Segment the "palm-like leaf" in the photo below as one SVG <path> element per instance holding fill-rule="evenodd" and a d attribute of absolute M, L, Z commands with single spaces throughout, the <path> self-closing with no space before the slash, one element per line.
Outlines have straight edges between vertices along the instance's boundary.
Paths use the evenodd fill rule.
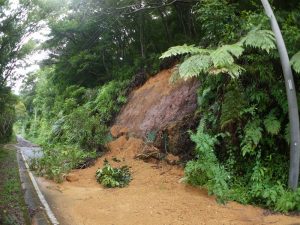
<path fill-rule="evenodd" d="M 169 50 L 163 53 L 160 58 L 161 59 L 167 58 L 173 56 L 188 54 L 194 55 L 197 54 L 208 53 L 211 51 L 204 49 L 202 49 L 193 45 L 187 45 L 185 44 L 181 46 L 176 46 L 169 48 Z"/>
<path fill-rule="evenodd" d="M 212 60 L 215 67 L 233 64 L 235 59 L 233 58 L 235 57 L 237 58 L 241 56 L 244 50 L 244 48 L 237 44 L 232 44 L 234 45 L 224 45 L 217 49 L 212 52 L 211 55 Z"/>
<path fill-rule="evenodd" d="M 291 60 L 291 64 L 294 70 L 298 73 L 300 73 L 300 52 L 297 53 L 293 56 Z"/>
<path fill-rule="evenodd" d="M 215 67 L 211 68 L 210 67 L 209 74 L 217 75 L 218 74 L 228 74 L 233 78 L 237 78 L 245 69 L 242 67 L 234 63 L 232 64 L 223 65 L 222 67 L 213 68 Z"/>
<path fill-rule="evenodd" d="M 171 47 L 169 50 L 162 54 L 161 58 L 165 58 L 173 56 L 189 54 L 191 56 L 186 59 L 179 67 L 179 74 L 181 78 L 187 79 L 191 77 L 197 76 L 201 73 L 218 74 L 222 73 L 226 73 L 235 78 L 239 76 L 245 69 L 234 62 L 243 54 L 244 48 L 248 46 L 258 48 L 264 50 L 268 52 L 272 49 L 276 49 L 275 42 L 274 44 L 275 39 L 272 31 L 266 30 L 262 30 L 254 29 L 248 33 L 246 37 L 242 38 L 239 42 L 231 45 L 224 45 L 214 50 L 206 49 L 202 49 L 193 45 L 186 45 Z M 295 65 L 297 70 L 300 71 L 300 52 L 297 57 L 293 57 L 292 61 Z"/>
<path fill-rule="evenodd" d="M 203 72 L 206 72 L 213 64 L 213 63 L 210 56 L 208 55 L 195 55 L 193 56 L 192 56 L 187 59 L 180 65 L 179 70 L 180 77 L 184 78 L 185 80 L 191 77 L 197 76 L 198 75 Z"/>
<path fill-rule="evenodd" d="M 269 30 L 259 30 L 255 29 L 251 31 L 243 38 L 241 40 L 239 43 L 246 46 L 257 48 L 267 51 L 269 54 L 270 50 L 277 48 L 276 47 L 275 42 L 275 38 L 273 32 Z"/>

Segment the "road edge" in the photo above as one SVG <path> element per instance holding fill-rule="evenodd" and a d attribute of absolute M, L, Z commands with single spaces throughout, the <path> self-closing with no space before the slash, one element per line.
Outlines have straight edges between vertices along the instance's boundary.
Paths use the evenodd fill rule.
<path fill-rule="evenodd" d="M 40 217 L 36 219 L 36 221 L 37 225 L 42 225 L 47 224 L 58 225 L 60 224 L 56 218 L 49 205 L 41 191 L 32 173 L 29 169 L 29 167 L 20 147 L 16 146 L 15 147 L 19 150 L 17 151 L 18 155 L 17 156 L 18 160 L 20 177 L 21 177 L 22 186 L 25 186 L 23 189 L 26 191 L 31 188 L 26 187 L 26 186 L 31 185 L 32 185 L 34 190 L 36 195 L 37 195 L 39 202 L 34 205 L 40 205 L 43 207 L 39 207 L 39 211 L 41 208 L 43 212 L 39 213 L 45 215 L 40 215 Z M 26 172 L 28 176 L 31 183 L 32 184 L 27 184 L 30 182 L 25 182 L 24 179 L 24 175 L 21 174 L 25 172 Z M 24 164 L 22 167 L 20 160 Z M 27 202 L 26 203 L 27 205 L 31 205 Z"/>

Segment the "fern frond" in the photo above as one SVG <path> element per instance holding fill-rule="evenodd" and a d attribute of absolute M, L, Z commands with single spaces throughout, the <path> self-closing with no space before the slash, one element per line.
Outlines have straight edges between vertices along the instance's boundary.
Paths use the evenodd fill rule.
<path fill-rule="evenodd" d="M 243 44 L 242 45 L 256 48 L 267 51 L 269 54 L 270 50 L 277 48 L 276 47 L 275 42 L 275 38 L 273 32 L 269 30 L 261 30 L 255 29 L 251 31 L 245 36 L 245 37 L 240 40 L 239 44 Z"/>
<path fill-rule="evenodd" d="M 168 58 L 168 57 L 180 55 L 189 54 L 193 55 L 198 54 L 203 54 L 207 53 L 207 54 L 211 51 L 204 49 L 202 49 L 193 45 L 187 45 L 185 44 L 181 46 L 176 46 L 169 48 L 169 50 L 163 53 L 160 57 L 160 59 Z"/>
<path fill-rule="evenodd" d="M 241 56 L 244 50 L 244 48 L 237 44 L 232 44 L 234 45 L 224 45 L 217 49 L 211 53 L 212 60 L 215 67 L 223 66 L 229 64 L 233 64 L 234 62 L 234 57 L 238 58 L 239 57 Z"/>
<path fill-rule="evenodd" d="M 299 52 L 295 54 L 292 58 L 290 62 L 294 70 L 298 73 L 300 73 L 300 50 Z"/>
<path fill-rule="evenodd" d="M 179 72 L 179 66 L 178 64 L 174 66 L 171 72 L 172 73 L 170 79 L 169 77 L 169 82 L 170 84 L 174 84 L 181 78 Z"/>
<path fill-rule="evenodd" d="M 224 100 L 222 104 L 220 121 L 221 129 L 225 128 L 229 125 L 236 122 L 240 119 L 241 115 L 241 111 L 246 107 L 246 103 L 243 92 L 241 90 L 241 86 L 238 82 L 233 82 L 228 85 L 226 89 L 226 93 L 224 95 Z"/>
<path fill-rule="evenodd" d="M 262 128 L 260 127 L 260 123 L 261 121 L 257 119 L 248 122 L 245 127 L 244 132 L 245 133 L 241 143 L 241 147 L 242 155 L 245 156 L 246 154 L 250 154 L 250 155 L 254 154 L 255 150 L 257 146 L 261 140 L 262 136 Z"/>
<path fill-rule="evenodd" d="M 211 68 L 210 67 L 209 74 L 215 75 L 223 73 L 229 74 L 232 78 L 236 78 L 246 70 L 242 67 L 238 65 L 233 63 L 234 64 L 229 64 L 222 66 L 224 67 L 214 68 L 215 67 Z"/>
<path fill-rule="evenodd" d="M 273 114 L 269 114 L 264 120 L 263 122 L 266 129 L 268 133 L 273 134 L 271 135 L 275 135 L 279 133 L 281 127 L 281 123 L 280 122 Z"/>
<path fill-rule="evenodd" d="M 208 55 L 195 55 L 193 56 L 192 56 L 187 59 L 180 65 L 179 70 L 180 77 L 181 77 L 186 80 L 192 77 L 197 76 L 201 73 L 204 72 L 206 72 L 213 64 L 213 63 L 210 56 Z"/>

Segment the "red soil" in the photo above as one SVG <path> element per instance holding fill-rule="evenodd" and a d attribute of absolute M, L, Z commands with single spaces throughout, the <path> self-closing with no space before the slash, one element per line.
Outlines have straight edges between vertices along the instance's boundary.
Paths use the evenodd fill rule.
<path fill-rule="evenodd" d="M 196 90 L 199 85 L 198 81 L 194 79 L 191 79 L 187 81 L 179 81 L 174 84 L 169 83 L 171 75 L 171 69 L 169 70 L 164 70 L 148 80 L 144 85 L 131 93 L 127 104 L 125 105 L 116 119 L 116 124 L 128 128 L 130 132 L 134 133 L 140 137 L 144 137 L 147 132 L 160 130 L 171 122 L 180 120 L 185 116 L 195 111 L 197 104 Z"/>
<path fill-rule="evenodd" d="M 78 178 L 71 182 L 67 182 L 57 184 L 39 177 L 39 183 L 50 202 L 50 204 L 62 225 L 192 225 L 209 224 L 207 225 L 232 224 L 242 225 L 251 224 L 276 224 L 280 225 L 289 224 L 300 224 L 300 217 L 280 215 L 281 214 L 273 215 L 267 214 L 265 210 L 251 206 L 245 206 L 232 202 L 225 205 L 219 205 L 214 198 L 208 196 L 206 191 L 186 185 L 180 182 L 183 176 L 183 172 L 182 168 L 161 163 L 157 164 L 153 164 L 133 159 L 134 155 L 143 149 L 143 143 L 140 139 L 134 138 L 126 138 L 123 136 L 109 144 L 111 151 L 106 154 L 103 158 L 99 159 L 93 167 L 82 170 L 74 170 L 71 175 Z M 103 161 L 106 157 L 113 166 L 129 165 L 131 168 L 133 179 L 127 188 L 107 189 L 96 182 L 95 173 L 98 168 L 103 166 Z M 123 162 L 117 163 L 111 160 L 115 156 Z"/>

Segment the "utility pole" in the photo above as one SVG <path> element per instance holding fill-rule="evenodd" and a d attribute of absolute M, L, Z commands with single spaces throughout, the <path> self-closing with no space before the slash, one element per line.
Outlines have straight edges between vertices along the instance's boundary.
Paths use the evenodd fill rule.
<path fill-rule="evenodd" d="M 299 170 L 300 152 L 299 148 L 300 142 L 299 121 L 298 104 L 297 105 L 296 91 L 291 67 L 287 50 L 283 39 L 282 34 L 275 16 L 271 7 L 268 0 L 261 0 L 267 16 L 269 17 L 272 29 L 276 38 L 276 42 L 279 53 L 285 81 L 285 84 L 288 101 L 288 105 L 290 128 L 291 141 L 290 144 L 290 160 L 289 177 L 288 186 L 294 191 L 298 188 Z"/>

